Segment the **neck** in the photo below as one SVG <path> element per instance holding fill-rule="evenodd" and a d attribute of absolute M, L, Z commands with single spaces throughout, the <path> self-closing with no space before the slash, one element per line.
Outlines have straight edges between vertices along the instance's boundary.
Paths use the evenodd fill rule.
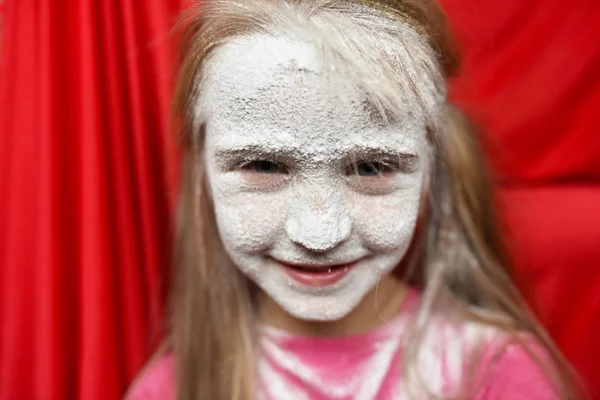
<path fill-rule="evenodd" d="M 366 295 L 356 308 L 343 318 L 333 321 L 312 321 L 298 319 L 289 314 L 267 295 L 259 290 L 257 301 L 261 321 L 266 324 L 291 333 L 310 336 L 341 336 L 358 334 L 370 331 L 379 327 L 396 316 L 408 293 L 408 287 L 405 283 L 390 274 L 379 282 L 378 286 Z"/>

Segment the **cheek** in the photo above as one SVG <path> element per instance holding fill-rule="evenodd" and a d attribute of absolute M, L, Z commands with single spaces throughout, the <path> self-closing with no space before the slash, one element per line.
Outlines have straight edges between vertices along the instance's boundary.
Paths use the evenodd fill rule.
<path fill-rule="evenodd" d="M 217 187 L 213 192 L 217 224 L 221 238 L 226 248 L 230 251 L 249 253 L 255 253 L 263 251 L 272 246 L 278 236 L 282 234 L 287 213 L 285 200 L 278 194 L 237 193 L 225 190 L 221 190 Z"/>
<path fill-rule="evenodd" d="M 375 251 L 384 252 L 391 252 L 403 248 L 408 248 L 414 234 L 421 201 L 420 187 L 401 191 L 388 195 L 382 196 L 364 197 L 358 201 L 354 201 L 355 205 L 352 210 L 352 216 L 357 233 L 361 238 L 365 246 Z"/>

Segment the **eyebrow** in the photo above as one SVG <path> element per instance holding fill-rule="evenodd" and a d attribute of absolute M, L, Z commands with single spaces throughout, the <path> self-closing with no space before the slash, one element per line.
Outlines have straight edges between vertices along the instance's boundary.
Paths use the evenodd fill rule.
<path fill-rule="evenodd" d="M 358 146 L 343 151 L 344 157 L 355 156 L 367 158 L 390 157 L 398 158 L 403 159 L 410 160 L 419 158 L 418 154 L 414 153 L 391 148 L 387 146 L 377 147 L 367 147 Z"/>
<path fill-rule="evenodd" d="M 352 163 L 360 161 L 373 162 L 398 162 L 401 167 L 398 168 L 405 172 L 410 173 L 416 171 L 418 167 L 420 158 L 419 155 L 406 152 L 400 152 L 396 149 L 382 148 L 375 147 L 377 148 L 361 148 L 354 152 L 347 153 L 342 159 L 347 163 Z"/>
<path fill-rule="evenodd" d="M 250 158 L 254 159 L 262 157 L 271 157 L 276 156 L 286 158 L 294 158 L 298 152 L 293 149 L 285 150 L 274 148 L 270 149 L 264 146 L 256 145 L 248 145 L 243 147 L 221 148 L 217 148 L 215 155 L 217 159 L 224 160 L 229 160 L 250 159 Z"/>
<path fill-rule="evenodd" d="M 234 168 L 241 162 L 255 160 L 267 160 L 281 163 L 290 164 L 294 163 L 297 158 L 297 152 L 292 150 L 270 149 L 257 145 L 247 145 L 249 146 L 226 148 L 228 147 L 219 148 L 218 146 L 215 153 L 215 162 L 222 168 L 228 170 Z"/>
<path fill-rule="evenodd" d="M 275 157 L 289 159 L 293 159 L 297 158 L 298 154 L 308 154 L 300 148 L 272 148 L 262 145 L 246 145 L 238 147 L 218 147 L 215 154 L 216 158 L 223 160 L 234 159 L 238 160 L 243 159 L 266 157 Z M 340 154 L 340 158 L 345 158 L 353 156 L 368 157 L 375 157 L 388 156 L 397 157 L 403 159 L 415 159 L 420 157 L 413 152 L 395 149 L 388 146 L 350 146 L 340 150 L 332 149 Z"/>

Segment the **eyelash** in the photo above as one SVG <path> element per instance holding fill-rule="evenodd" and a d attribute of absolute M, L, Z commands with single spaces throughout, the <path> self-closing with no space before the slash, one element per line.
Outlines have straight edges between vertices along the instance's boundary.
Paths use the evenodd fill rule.
<path fill-rule="evenodd" d="M 347 176 L 355 175 L 365 177 L 373 177 L 396 172 L 410 173 L 410 166 L 406 163 L 392 162 L 388 160 L 359 160 L 348 164 L 344 171 Z M 289 169 L 284 164 L 266 159 L 260 159 L 256 160 L 247 160 L 237 166 L 241 170 L 263 174 L 289 174 Z M 366 172 L 362 176 L 361 172 Z"/>
<path fill-rule="evenodd" d="M 279 173 L 286 174 L 289 172 L 287 167 L 280 163 L 266 159 L 261 159 L 257 160 L 249 160 L 244 162 L 239 165 L 238 169 L 259 173 Z M 278 171 L 268 172 L 261 172 L 256 169 L 262 165 L 264 167 L 274 167 L 278 168 Z"/>
<path fill-rule="evenodd" d="M 347 176 L 355 175 L 362 177 L 374 177 L 379 176 L 390 173 L 398 172 L 402 172 L 401 166 L 397 163 L 392 162 L 384 160 L 367 161 L 365 160 L 359 160 L 354 162 L 347 166 L 345 172 Z M 361 172 L 366 172 L 366 175 L 361 175 Z"/>

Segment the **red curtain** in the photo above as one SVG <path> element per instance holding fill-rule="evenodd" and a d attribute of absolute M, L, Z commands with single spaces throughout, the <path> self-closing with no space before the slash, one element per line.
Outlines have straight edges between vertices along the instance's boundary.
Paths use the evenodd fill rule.
<path fill-rule="evenodd" d="M 0 400 L 119 399 L 158 337 L 162 321 L 169 247 L 171 175 L 167 167 L 173 146 L 168 134 L 170 92 L 174 75 L 175 49 L 170 31 L 180 3 L 174 1 L 5 0 L 0 80 Z"/>
<path fill-rule="evenodd" d="M 484 129 L 489 152 L 498 181 L 499 198 L 507 219 L 516 278 L 522 291 L 554 338 L 589 386 L 593 398 L 600 399 L 600 288 L 600 196 L 600 2 L 596 0 L 577 0 L 566 3 L 562 0 L 511 0 L 493 1 L 471 0 L 441 0 L 463 50 L 463 73 L 453 84 L 453 97 Z"/>
<path fill-rule="evenodd" d="M 173 142 L 169 133 L 169 101 L 174 75 L 176 38 L 169 32 L 182 0 L 116 1 L 70 0 L 4 0 L 3 37 L 0 59 L 0 400 L 118 399 L 155 344 L 163 324 L 175 176 Z M 600 3 L 596 0 L 577 0 L 566 4 L 561 0 L 489 0 L 442 0 L 464 49 L 465 70 L 454 84 L 453 96 L 486 128 L 500 192 L 514 236 L 513 251 L 520 285 L 548 328 L 593 389 L 600 390 L 597 362 L 600 352 L 600 251 L 596 243 L 600 235 L 600 138 L 600 46 Z"/>

